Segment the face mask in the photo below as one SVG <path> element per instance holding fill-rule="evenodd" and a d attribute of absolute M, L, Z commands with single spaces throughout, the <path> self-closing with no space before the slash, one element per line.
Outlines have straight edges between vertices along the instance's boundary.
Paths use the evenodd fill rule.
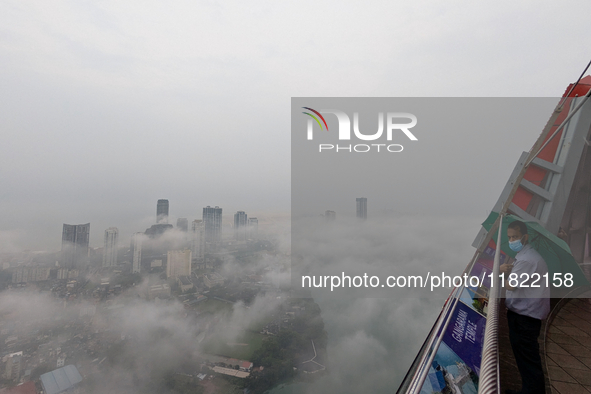
<path fill-rule="evenodd" d="M 514 251 L 514 252 L 518 252 L 523 248 L 523 244 L 521 243 L 521 239 L 519 240 L 513 241 L 511 242 L 510 240 L 509 245 L 510 249 Z"/>

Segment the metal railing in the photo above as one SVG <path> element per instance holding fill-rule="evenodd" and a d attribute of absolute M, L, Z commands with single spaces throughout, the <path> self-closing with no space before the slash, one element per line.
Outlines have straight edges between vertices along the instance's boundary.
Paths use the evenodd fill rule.
<path fill-rule="evenodd" d="M 501 234 L 503 215 L 499 215 L 499 225 L 491 282 L 489 293 L 489 299 L 487 316 L 482 353 L 480 374 L 479 381 L 478 394 L 496 394 L 500 392 L 499 357 L 498 346 L 498 340 L 500 289 L 499 279 L 500 269 L 500 256 Z"/>

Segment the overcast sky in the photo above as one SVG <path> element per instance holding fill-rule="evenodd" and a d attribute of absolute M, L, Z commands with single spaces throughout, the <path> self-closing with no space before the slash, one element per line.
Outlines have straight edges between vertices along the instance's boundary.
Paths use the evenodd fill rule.
<path fill-rule="evenodd" d="M 481 2 L 453 1 L 313 1 L 284 2 L 272 1 L 177 1 L 173 2 L 133 1 L 6 1 L 0 2 L 0 247 L 3 251 L 23 248 L 60 250 L 62 223 L 91 223 L 91 246 L 101 246 L 104 228 L 118 226 L 123 240 L 154 223 L 157 198 L 169 198 L 171 217 L 201 218 L 201 207 L 219 204 L 227 215 L 241 209 L 256 215 L 290 211 L 290 98 L 296 96 L 439 96 L 555 97 L 561 95 L 589 61 L 587 48 L 589 1 L 552 2 L 514 1 Z M 539 131 L 520 139 L 499 131 L 499 137 L 514 142 L 516 151 L 528 150 Z M 495 180 L 503 185 L 517 159 L 513 152 Z M 460 173 L 450 188 L 462 188 Z M 427 167 L 414 169 L 419 180 Z M 401 200 L 414 198 L 411 193 L 400 196 Z M 491 208 L 488 199 L 481 210 Z"/>

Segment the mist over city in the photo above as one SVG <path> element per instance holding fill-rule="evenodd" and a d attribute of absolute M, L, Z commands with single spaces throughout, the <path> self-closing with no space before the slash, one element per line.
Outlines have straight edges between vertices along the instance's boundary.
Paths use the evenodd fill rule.
<path fill-rule="evenodd" d="M 202 219 L 169 218 L 170 200 L 159 199 L 155 205 L 154 224 L 131 235 L 129 242 L 121 242 L 117 227 L 103 229 L 103 247 L 89 247 L 92 224 L 62 224 L 62 244 L 60 252 L 3 252 L 0 303 L 0 325 L 6 366 L 18 359 L 18 363 L 2 381 L 6 385 L 35 382 L 40 390 L 64 368 L 77 368 L 70 389 L 88 393 L 203 392 L 237 392 L 244 389 L 259 393 L 297 378 L 296 388 L 309 393 L 336 390 L 355 393 L 370 384 L 379 392 L 399 383 L 432 317 L 441 306 L 448 288 L 442 293 L 408 294 L 401 303 L 399 294 L 380 293 L 378 298 L 368 298 L 368 294 L 346 291 L 335 297 L 325 289 L 311 288 L 307 298 L 294 297 L 292 287 L 290 217 L 277 217 L 264 223 L 242 211 L 234 212 L 232 223 L 223 231 L 223 207 L 203 207 Z M 387 217 L 373 216 L 366 206 L 356 219 L 328 211 L 307 219 L 305 236 L 300 234 L 294 242 L 306 242 L 306 258 L 314 261 L 319 272 L 368 272 L 382 276 L 411 265 L 410 273 L 420 273 L 431 268 L 453 271 L 459 262 L 466 262 L 472 250 L 459 244 L 455 236 L 469 237 L 477 226 L 470 226 L 471 216 L 454 223 L 452 235 L 442 239 L 436 235 L 450 226 L 445 218 L 392 215 Z M 357 362 L 346 360 L 360 360 L 370 370 L 358 368 Z M 445 252 L 447 243 L 453 245 L 454 253 Z M 392 352 L 406 356 L 391 358 Z"/>

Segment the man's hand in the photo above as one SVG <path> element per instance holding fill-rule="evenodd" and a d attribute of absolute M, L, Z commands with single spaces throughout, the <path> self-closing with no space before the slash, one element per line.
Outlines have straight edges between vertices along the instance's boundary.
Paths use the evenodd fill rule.
<path fill-rule="evenodd" d="M 506 264 L 502 264 L 499 268 L 500 268 L 500 273 L 507 274 L 509 274 L 511 271 L 513 267 L 513 264 L 509 264 L 505 263 Z"/>
<path fill-rule="evenodd" d="M 517 287 L 513 287 L 509 285 L 509 279 L 508 277 L 512 270 L 513 266 L 513 264 L 509 264 L 505 263 L 506 264 L 502 264 L 499 268 L 501 273 L 506 275 L 504 286 L 507 290 L 513 290 Z"/>

